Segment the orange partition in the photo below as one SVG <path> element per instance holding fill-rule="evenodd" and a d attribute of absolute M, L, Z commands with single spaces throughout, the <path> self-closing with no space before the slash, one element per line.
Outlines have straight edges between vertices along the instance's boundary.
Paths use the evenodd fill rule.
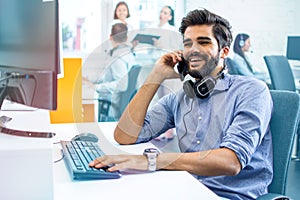
<path fill-rule="evenodd" d="M 72 123 L 83 122 L 82 101 L 82 58 L 63 58 L 64 70 L 64 77 L 58 79 L 57 100 L 57 110 L 53 111 L 50 111 L 50 117 L 51 123 Z"/>

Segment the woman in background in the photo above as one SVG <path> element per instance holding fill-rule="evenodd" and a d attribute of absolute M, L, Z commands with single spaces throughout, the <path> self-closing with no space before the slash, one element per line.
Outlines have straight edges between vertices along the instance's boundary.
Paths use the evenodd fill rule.
<path fill-rule="evenodd" d="M 241 33 L 236 36 L 233 49 L 235 54 L 234 53 L 233 59 L 238 66 L 238 70 L 240 74 L 240 75 L 253 76 L 254 76 L 254 70 L 248 58 L 246 57 L 245 52 L 247 52 L 250 50 L 251 44 L 250 37 L 249 35 L 244 33 Z"/>
<path fill-rule="evenodd" d="M 177 28 L 175 27 L 174 18 L 174 11 L 171 6 L 164 6 L 160 12 L 158 25 L 153 28 L 157 29 L 158 34 L 161 36 L 159 40 L 153 38 L 154 42 L 154 46 L 158 48 L 160 48 L 164 50 L 171 50 L 178 49 L 181 47 L 181 43 L 177 40 L 181 41 L 179 37 L 180 35 Z M 161 55 L 157 56 L 160 57 Z"/>
<path fill-rule="evenodd" d="M 130 31 L 137 28 L 138 27 L 135 27 L 130 17 L 131 16 L 129 10 L 129 8 L 126 2 L 122 1 L 116 5 L 114 12 L 114 18 L 111 25 L 118 23 L 122 23 L 128 26 L 128 31 Z"/>
<path fill-rule="evenodd" d="M 170 7 L 172 6 L 164 6 L 161 11 L 160 14 L 160 18 L 159 18 L 160 20 L 159 27 L 162 28 L 170 30 L 177 30 L 175 29 L 174 16 L 174 10 Z"/>
<path fill-rule="evenodd" d="M 233 49 L 234 51 L 233 60 L 237 66 L 236 72 L 237 71 L 239 75 L 252 76 L 259 79 L 264 81 L 267 82 L 268 78 L 268 77 L 267 73 L 257 72 L 253 67 L 250 62 L 248 56 L 247 58 L 246 52 L 249 52 L 251 45 L 250 35 L 243 33 L 239 33 L 236 37 L 234 43 Z"/>

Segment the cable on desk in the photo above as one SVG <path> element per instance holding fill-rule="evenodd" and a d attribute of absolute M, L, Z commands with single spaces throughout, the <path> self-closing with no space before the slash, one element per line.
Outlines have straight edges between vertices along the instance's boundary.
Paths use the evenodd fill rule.
<path fill-rule="evenodd" d="M 53 163 L 57 163 L 64 159 L 64 154 L 62 152 L 62 157 L 60 159 L 53 161 Z"/>
<path fill-rule="evenodd" d="M 61 151 L 62 157 L 60 159 L 53 161 L 53 163 L 57 163 L 64 159 L 64 155 L 62 151 L 62 148 Z M 60 144 L 60 141 L 56 142 L 53 142 L 54 146 L 56 144 Z"/>

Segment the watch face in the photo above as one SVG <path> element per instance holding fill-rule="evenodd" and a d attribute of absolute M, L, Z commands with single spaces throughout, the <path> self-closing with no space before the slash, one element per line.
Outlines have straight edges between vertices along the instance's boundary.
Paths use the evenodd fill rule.
<path fill-rule="evenodd" d="M 144 152 L 145 153 L 158 153 L 158 150 L 154 148 L 147 148 L 149 149 L 145 149 Z"/>

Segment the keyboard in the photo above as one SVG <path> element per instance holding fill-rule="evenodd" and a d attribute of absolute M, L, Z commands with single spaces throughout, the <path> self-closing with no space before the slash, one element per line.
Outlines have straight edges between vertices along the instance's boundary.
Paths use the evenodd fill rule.
<path fill-rule="evenodd" d="M 107 171 L 107 167 L 102 168 L 98 169 L 89 167 L 88 163 L 96 158 L 105 155 L 103 151 L 102 151 L 97 143 L 84 141 L 60 141 L 60 142 L 64 156 L 64 160 L 72 179 L 84 180 L 95 179 L 113 179 L 120 178 L 121 174 L 118 172 L 111 172 Z"/>

